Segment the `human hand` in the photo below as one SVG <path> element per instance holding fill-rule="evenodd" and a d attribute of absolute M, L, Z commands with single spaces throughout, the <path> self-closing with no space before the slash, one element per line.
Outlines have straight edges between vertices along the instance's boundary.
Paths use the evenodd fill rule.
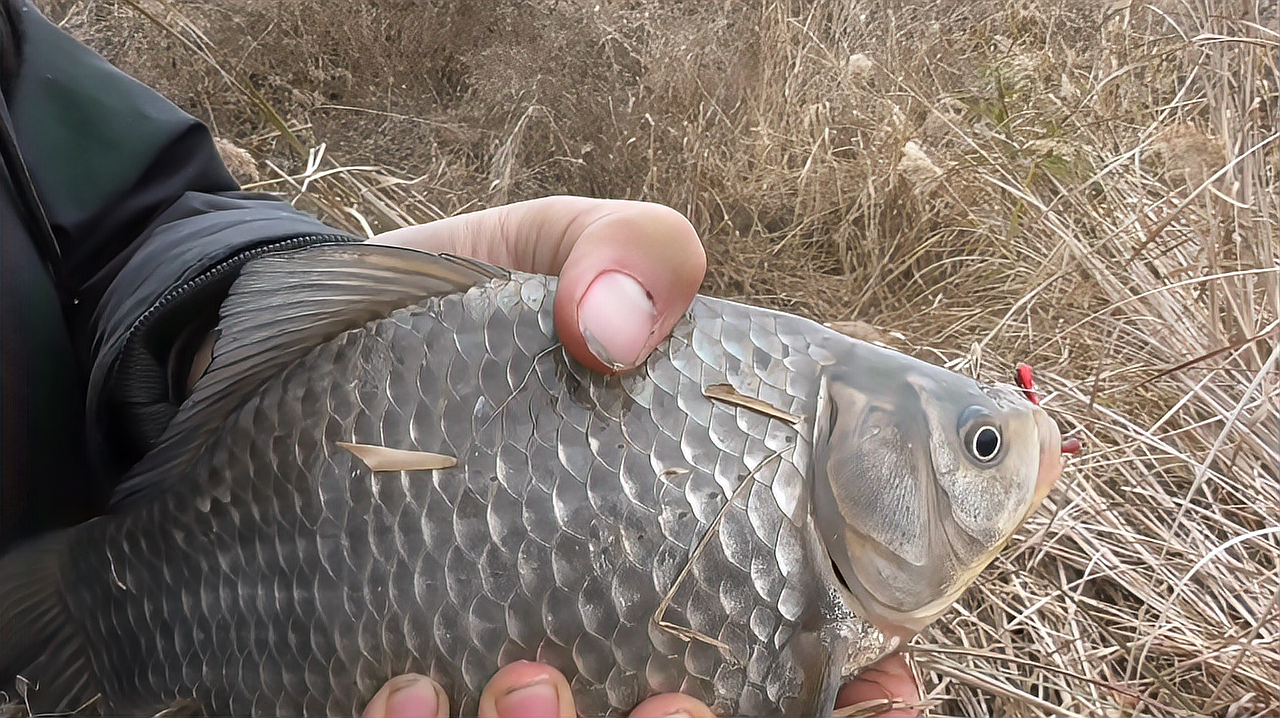
<path fill-rule="evenodd" d="M 478 713 L 481 718 L 573 718 L 577 712 L 569 684 L 560 672 L 543 664 L 522 661 L 505 666 L 497 672 L 481 694 Z M 449 714 L 448 698 L 438 684 L 425 676 L 409 673 L 389 681 L 373 698 L 362 715 L 366 718 L 446 718 Z M 871 710 L 876 702 L 891 701 L 910 704 L 918 701 L 918 692 L 911 672 L 902 656 L 896 655 L 884 659 L 841 689 L 836 704 L 836 708 L 860 705 Z M 700 718 L 714 716 L 708 706 L 693 698 L 676 692 L 649 697 L 630 712 L 631 718 L 655 718 L 678 715 Z M 913 718 L 918 713 L 910 709 L 898 709 L 878 714 L 895 718 Z"/>
<path fill-rule="evenodd" d="M 688 220 L 671 208 L 652 203 L 557 196 L 511 204 L 383 233 L 373 241 L 431 251 L 459 254 L 520 271 L 560 275 L 554 310 L 557 335 L 570 354 L 585 366 L 606 373 L 636 367 L 665 338 L 689 306 L 703 278 L 707 262 L 700 240 Z"/>

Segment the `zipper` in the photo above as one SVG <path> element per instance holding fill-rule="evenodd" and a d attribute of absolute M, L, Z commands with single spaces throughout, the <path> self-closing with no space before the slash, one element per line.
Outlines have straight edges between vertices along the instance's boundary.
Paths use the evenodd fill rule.
<path fill-rule="evenodd" d="M 356 243 L 360 241 L 347 235 L 337 234 L 312 234 L 262 245 L 236 254 L 216 264 L 199 275 L 167 291 L 140 316 L 129 329 L 120 345 L 120 349 L 114 361 L 124 355 L 136 336 L 142 332 L 170 305 L 202 287 L 253 260 L 266 254 L 300 248 L 314 244 L 327 243 Z"/>

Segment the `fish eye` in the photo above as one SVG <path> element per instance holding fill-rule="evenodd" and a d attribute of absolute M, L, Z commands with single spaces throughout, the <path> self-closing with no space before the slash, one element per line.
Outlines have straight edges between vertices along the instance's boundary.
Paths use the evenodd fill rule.
<path fill-rule="evenodd" d="M 982 464 L 991 464 L 1002 454 L 1002 432 L 994 417 L 985 408 L 974 406 L 964 411 L 960 419 L 960 433 L 966 450 L 972 459 Z"/>
<path fill-rule="evenodd" d="M 973 435 L 969 449 L 974 458 L 985 463 L 990 461 L 998 454 L 1001 442 L 1000 432 L 992 426 L 981 426 Z"/>

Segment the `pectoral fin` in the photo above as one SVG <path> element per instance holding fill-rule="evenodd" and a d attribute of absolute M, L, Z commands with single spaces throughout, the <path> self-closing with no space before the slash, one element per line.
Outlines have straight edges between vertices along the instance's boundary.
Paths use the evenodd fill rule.
<path fill-rule="evenodd" d="M 850 640 L 834 631 L 819 632 L 797 632 L 792 638 L 787 648 L 792 654 L 796 665 L 804 667 L 815 674 L 807 676 L 795 703 L 788 712 L 793 714 L 819 716 L 829 715 L 834 707 L 838 692 L 842 684 L 841 675 L 845 656 L 849 653 Z"/>

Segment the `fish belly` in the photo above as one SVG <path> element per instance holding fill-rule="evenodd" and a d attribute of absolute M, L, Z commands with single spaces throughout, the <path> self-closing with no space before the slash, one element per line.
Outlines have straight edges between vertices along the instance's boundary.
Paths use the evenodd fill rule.
<path fill-rule="evenodd" d="M 822 575 L 830 567 L 809 519 L 810 434 L 825 353 L 810 340 L 816 326 L 790 316 L 702 298 L 643 368 L 618 377 L 600 377 L 570 360 L 553 336 L 554 279 L 519 275 L 402 310 L 320 346 L 265 384 L 228 422 L 183 483 L 146 504 L 98 522 L 78 539 L 71 568 L 83 589 L 68 597 L 98 652 L 94 659 L 111 709 L 128 712 L 189 698 L 216 714 L 357 714 L 386 680 L 405 671 L 428 674 L 444 685 L 455 711 L 475 714 L 480 690 L 501 665 L 520 659 L 546 661 L 567 675 L 582 714 L 622 713 L 656 692 L 684 691 L 724 713 L 812 713 L 851 659 L 873 658 L 885 647 L 866 625 L 839 610 Z M 457 457 L 453 469 L 373 472 L 337 442 L 370 444 Z M 723 383 L 800 418 L 798 425 L 704 396 L 705 387 Z M 835 631 L 855 635 L 854 656 L 825 652 Z"/>

